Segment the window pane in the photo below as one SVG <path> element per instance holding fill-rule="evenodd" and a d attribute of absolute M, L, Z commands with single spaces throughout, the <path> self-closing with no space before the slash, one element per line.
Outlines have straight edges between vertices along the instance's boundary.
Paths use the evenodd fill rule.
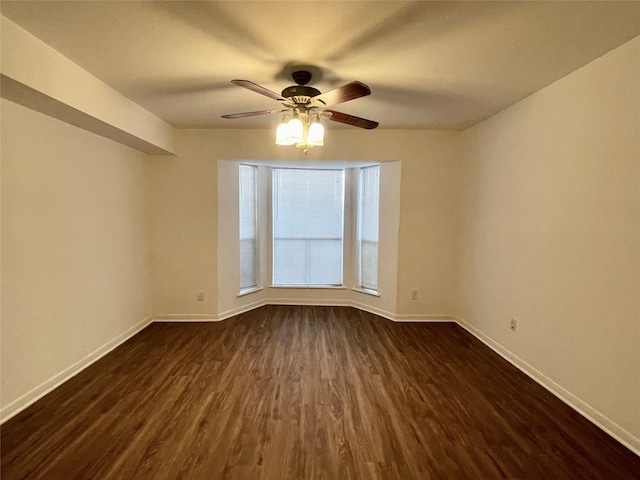
<path fill-rule="evenodd" d="M 378 287 L 378 242 L 379 220 L 379 186 L 380 166 L 374 166 L 361 169 L 360 174 L 358 235 L 359 255 L 359 279 L 360 287 L 376 291 Z"/>
<path fill-rule="evenodd" d="M 256 177 L 257 167 L 246 165 L 239 165 L 239 212 L 240 266 L 240 290 L 257 287 L 258 283 L 258 256 L 257 233 L 257 213 L 256 190 Z"/>
<path fill-rule="evenodd" d="M 273 285 L 342 285 L 342 275 L 344 190 L 344 171 L 337 170 L 273 169 Z"/>

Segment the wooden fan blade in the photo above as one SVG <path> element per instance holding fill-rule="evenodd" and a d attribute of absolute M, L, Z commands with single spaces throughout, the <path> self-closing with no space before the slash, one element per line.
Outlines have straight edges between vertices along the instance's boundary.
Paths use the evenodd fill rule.
<path fill-rule="evenodd" d="M 328 112 L 332 114 L 329 118 L 330 120 L 366 129 L 374 129 L 380 124 L 374 121 L 339 112 L 331 110 L 324 110 L 323 113 Z"/>
<path fill-rule="evenodd" d="M 279 94 L 257 84 L 247 80 L 240 80 L 236 79 L 231 81 L 236 85 L 240 86 L 278 101 L 286 101 L 286 99 Z"/>
<path fill-rule="evenodd" d="M 311 98 L 311 105 L 319 107 L 325 107 L 333 105 L 369 95 L 371 94 L 370 88 L 362 82 L 355 81 L 318 95 Z"/>
<path fill-rule="evenodd" d="M 245 117 L 263 115 L 268 114 L 285 111 L 280 109 L 276 109 L 272 110 L 267 110 L 247 112 L 224 115 L 220 116 L 226 119 L 232 119 Z"/>

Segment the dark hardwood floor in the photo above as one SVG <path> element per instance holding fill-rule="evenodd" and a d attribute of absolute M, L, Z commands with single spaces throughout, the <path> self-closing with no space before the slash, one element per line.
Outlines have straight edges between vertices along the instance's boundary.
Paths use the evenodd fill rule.
<path fill-rule="evenodd" d="M 19 479 L 274 479 L 403 479 L 640 479 L 640 459 L 487 348 L 456 324 L 397 324 L 351 308 L 271 306 L 262 308 L 219 323 L 154 324 L 2 426 L 2 480 Z"/>

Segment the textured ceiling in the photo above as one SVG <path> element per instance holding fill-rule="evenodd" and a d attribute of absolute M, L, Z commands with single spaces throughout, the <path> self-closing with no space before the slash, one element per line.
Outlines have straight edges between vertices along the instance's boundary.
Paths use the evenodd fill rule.
<path fill-rule="evenodd" d="M 279 121 L 276 115 L 229 120 L 220 119 L 221 114 L 276 108 L 277 102 L 229 83 L 233 79 L 248 79 L 276 92 L 293 83 L 286 75 L 292 64 L 310 64 L 320 68 L 323 76 L 311 83 L 322 92 L 356 79 L 370 85 L 373 95 L 336 106 L 336 110 L 379 121 L 381 128 L 463 129 L 488 117 L 640 34 L 640 2 L 478 2 L 298 1 L 294 2 L 248 1 L 206 2 L 36 1 L 2 1 L 1 13 L 38 37 L 99 78 L 150 111 L 178 128 L 257 128 L 273 126 Z"/>

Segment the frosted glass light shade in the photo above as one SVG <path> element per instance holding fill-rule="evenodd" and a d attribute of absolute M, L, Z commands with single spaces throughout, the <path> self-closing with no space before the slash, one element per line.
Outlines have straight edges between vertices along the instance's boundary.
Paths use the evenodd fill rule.
<path fill-rule="evenodd" d="M 322 125 L 317 122 L 313 122 L 309 127 L 307 138 L 307 144 L 315 146 L 324 146 L 323 138 L 324 140 L 324 129 Z"/>
<path fill-rule="evenodd" d="M 276 136 L 276 145 L 291 145 L 296 142 L 290 140 L 290 134 L 289 127 L 287 123 L 283 122 L 277 127 Z"/>
<path fill-rule="evenodd" d="M 292 118 L 288 123 L 289 134 L 288 138 L 291 144 L 305 141 L 303 140 L 303 124 L 301 120 L 297 118 Z"/>

